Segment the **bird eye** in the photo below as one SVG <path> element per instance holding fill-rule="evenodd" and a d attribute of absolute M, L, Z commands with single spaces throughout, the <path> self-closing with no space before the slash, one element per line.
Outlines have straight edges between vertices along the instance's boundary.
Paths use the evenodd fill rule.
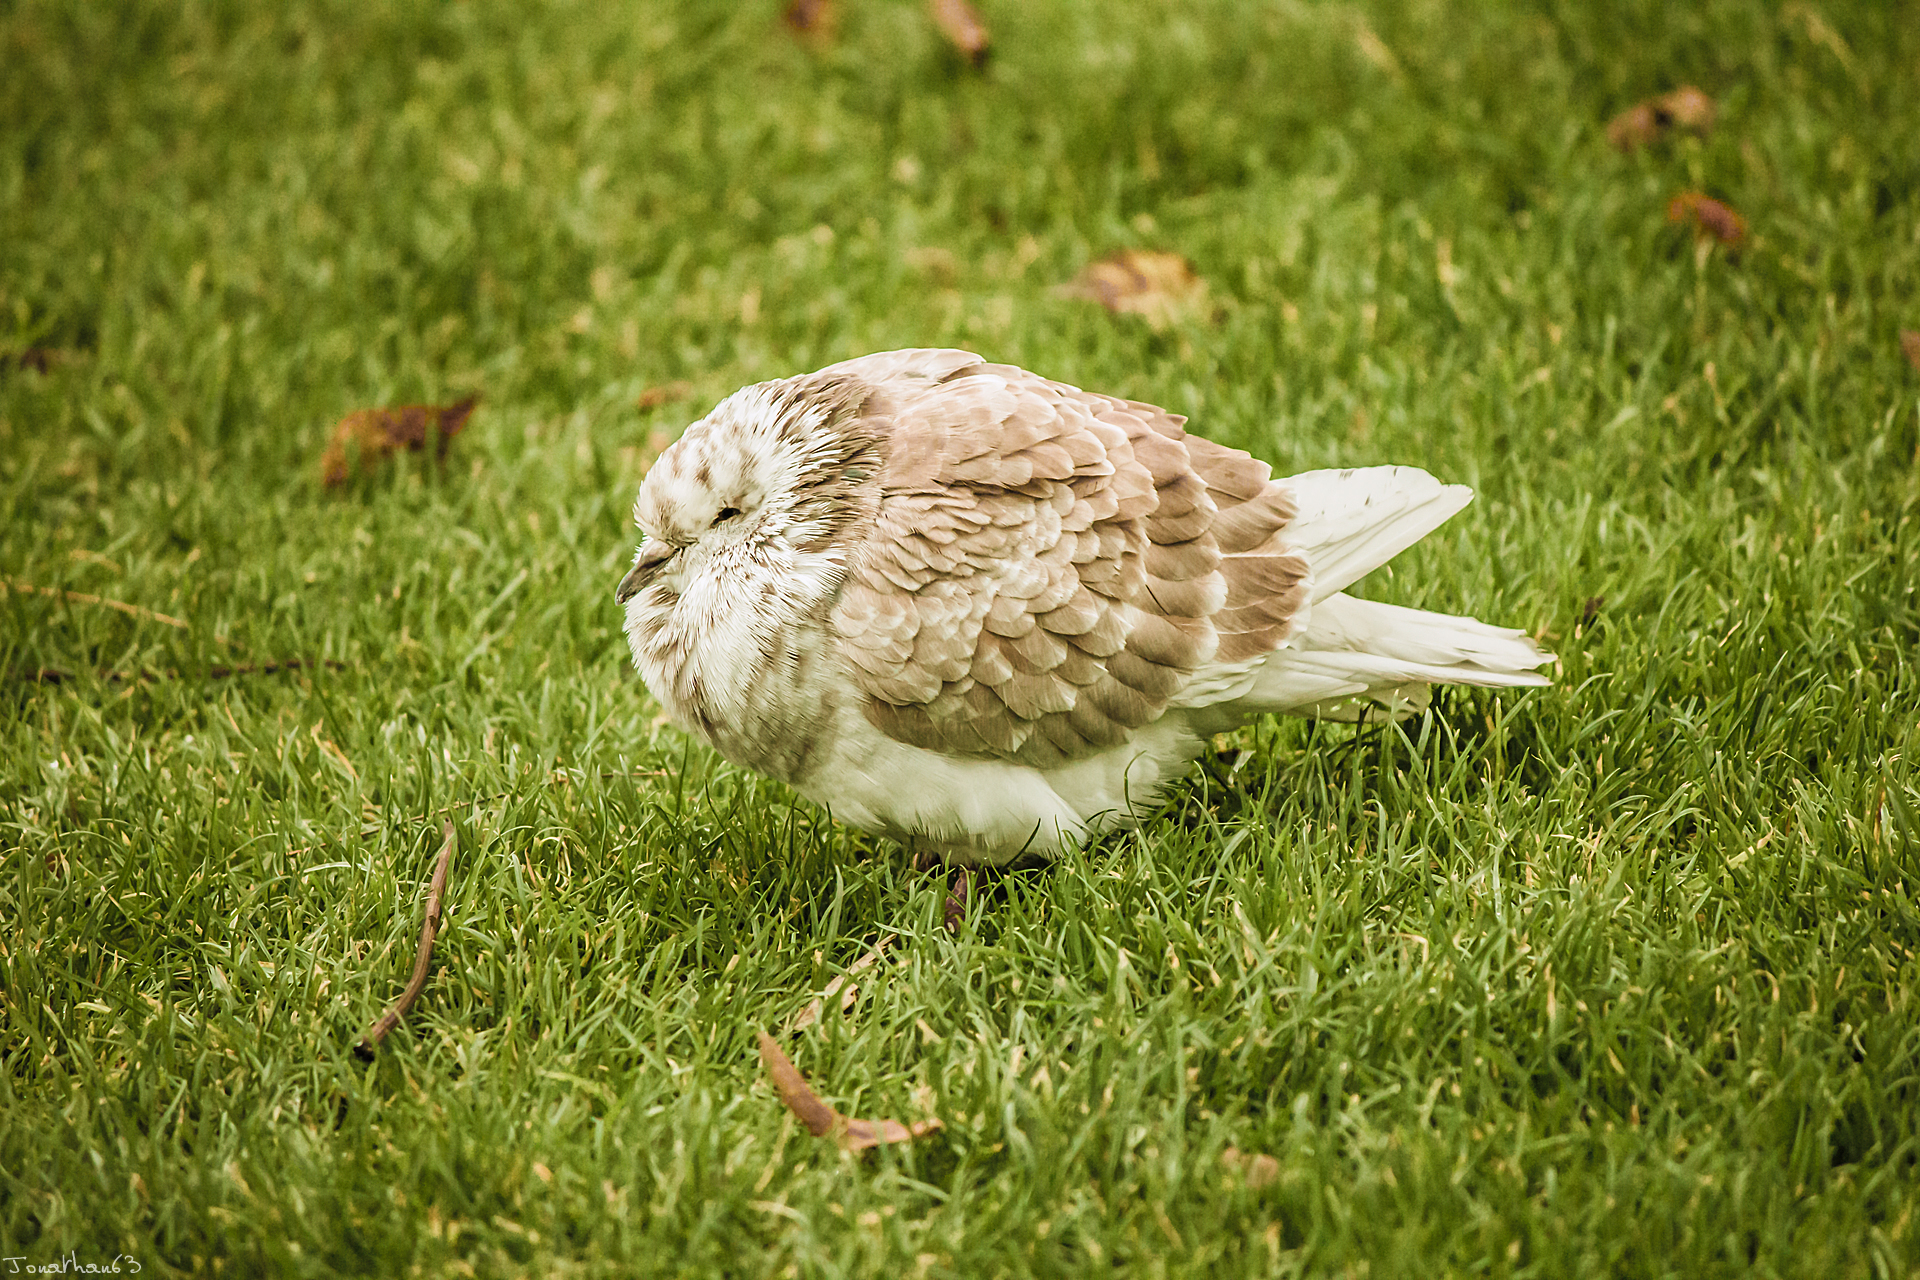
<path fill-rule="evenodd" d="M 741 514 L 740 509 L 729 506 L 721 509 L 715 517 L 710 527 L 716 527 L 722 523 L 737 517 Z"/>

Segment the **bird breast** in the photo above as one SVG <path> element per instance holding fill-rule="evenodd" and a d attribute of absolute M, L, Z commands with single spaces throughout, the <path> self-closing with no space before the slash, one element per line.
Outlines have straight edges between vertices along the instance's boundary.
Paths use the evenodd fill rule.
<path fill-rule="evenodd" d="M 628 601 L 626 629 L 640 676 L 674 722 L 702 737 L 731 760 L 793 783 L 805 775 L 815 741 L 832 718 L 836 686 L 845 682 L 825 624 L 823 603 L 836 591 L 844 571 L 824 556 L 742 544 L 651 585 Z"/>

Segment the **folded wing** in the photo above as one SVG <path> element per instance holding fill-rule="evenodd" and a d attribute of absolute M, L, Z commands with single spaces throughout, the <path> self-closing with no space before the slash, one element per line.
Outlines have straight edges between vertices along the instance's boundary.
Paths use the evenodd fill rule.
<path fill-rule="evenodd" d="M 1284 642 L 1308 592 L 1307 562 L 1278 537 L 1294 513 L 1290 498 L 1261 462 L 1185 433 L 1181 419 L 1145 404 L 1085 392 L 958 351 L 909 351 L 854 360 L 815 375 L 855 375 L 869 382 L 893 424 L 877 522 L 855 559 L 832 620 L 873 724 L 897 740 L 948 753 L 1010 760 L 1045 768 L 1111 749 L 1160 716 L 1198 670 L 1218 661 L 1248 660 Z"/>

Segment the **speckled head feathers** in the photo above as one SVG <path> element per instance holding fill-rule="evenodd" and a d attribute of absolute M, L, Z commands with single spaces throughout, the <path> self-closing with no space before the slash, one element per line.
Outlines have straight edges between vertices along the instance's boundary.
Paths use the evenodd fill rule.
<path fill-rule="evenodd" d="M 662 454 L 647 476 L 635 501 L 634 521 L 648 537 L 684 547 L 737 516 L 766 536 L 785 535 L 795 546 L 806 547 L 817 540 L 824 511 L 820 498 L 844 488 L 839 481 L 864 479 L 858 462 L 879 447 L 885 431 L 864 412 L 874 390 L 856 378 L 816 377 L 749 385 L 725 399 Z M 868 459 L 865 471 L 870 474 L 878 457 Z"/>

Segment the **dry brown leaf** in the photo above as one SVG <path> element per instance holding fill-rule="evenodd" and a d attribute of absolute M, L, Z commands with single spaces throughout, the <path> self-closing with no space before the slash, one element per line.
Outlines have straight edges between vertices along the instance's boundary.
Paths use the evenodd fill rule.
<path fill-rule="evenodd" d="M 1275 1157 L 1261 1153 L 1245 1154 L 1232 1146 L 1221 1151 L 1220 1164 L 1232 1173 L 1238 1174 L 1249 1189 L 1258 1189 L 1271 1184 L 1277 1179 L 1280 1171 L 1279 1163 Z"/>
<path fill-rule="evenodd" d="M 929 10 L 935 23 L 959 53 L 977 68 L 984 65 L 990 52 L 990 37 L 983 22 L 967 0 L 928 0 Z"/>
<path fill-rule="evenodd" d="M 1615 117 L 1608 125 L 1606 131 L 1609 142 L 1620 151 L 1628 151 L 1659 140 L 1675 129 L 1703 135 L 1711 131 L 1716 118 L 1716 106 L 1712 98 L 1693 85 L 1682 85 L 1672 91 L 1643 100 Z"/>
<path fill-rule="evenodd" d="M 951 285 L 957 278 L 960 272 L 960 261 L 950 250 L 935 246 L 921 246 L 908 249 L 900 256 L 905 264 L 926 275 L 939 285 Z"/>
<path fill-rule="evenodd" d="M 1717 109 L 1714 100 L 1700 89 L 1690 85 L 1683 85 L 1656 99 L 1656 110 L 1672 123 L 1673 127 L 1703 135 L 1711 131 L 1716 119 Z"/>
<path fill-rule="evenodd" d="M 1908 330 L 1902 330 L 1900 336 L 1900 342 L 1903 352 L 1910 363 L 1916 370 L 1920 370 L 1920 331 Z"/>
<path fill-rule="evenodd" d="M 677 380 L 669 383 L 647 388 L 640 392 L 636 399 L 636 406 L 643 410 L 650 410 L 666 404 L 686 399 L 692 395 L 694 389 L 691 383 L 683 380 Z"/>
<path fill-rule="evenodd" d="M 821 1100 L 811 1089 L 773 1038 L 763 1031 L 758 1034 L 759 1049 L 764 1068 L 784 1103 L 815 1137 L 831 1136 L 845 1151 L 857 1152 L 880 1145 L 909 1141 L 944 1127 L 939 1118 L 929 1118 L 909 1126 L 892 1119 L 869 1121 L 846 1117 Z"/>
<path fill-rule="evenodd" d="M 69 353 L 53 348 L 31 347 L 21 351 L 10 359 L 20 368 L 43 374 L 60 365 L 66 363 L 69 358 Z"/>
<path fill-rule="evenodd" d="M 1606 125 L 1606 135 L 1610 144 L 1620 151 L 1627 152 L 1652 142 L 1660 136 L 1661 130 L 1652 107 L 1649 102 L 1640 102 L 1617 115 Z"/>
<path fill-rule="evenodd" d="M 1695 190 L 1675 195 L 1668 204 L 1666 216 L 1669 223 L 1677 225 L 1690 225 L 1697 240 L 1711 240 L 1731 248 L 1740 248 L 1747 236 L 1747 225 L 1744 219 L 1728 205 Z"/>
<path fill-rule="evenodd" d="M 828 984 L 826 988 L 798 1014 L 785 1030 L 788 1035 L 795 1034 L 817 1023 L 823 1012 L 825 1000 L 841 995 L 840 1007 L 843 1014 L 849 1011 L 858 996 L 859 987 L 848 985 L 851 979 L 874 964 L 884 953 L 893 940 L 893 935 L 884 934 L 872 948 Z"/>
<path fill-rule="evenodd" d="M 328 488 L 344 483 L 357 469 L 364 473 L 386 457 L 402 450 L 421 451 L 430 440 L 434 443 L 436 460 L 444 460 L 452 438 L 465 428 L 479 397 L 471 396 L 446 406 L 418 405 L 352 411 L 337 424 L 322 457 L 322 481 Z"/>
<path fill-rule="evenodd" d="M 1128 249 L 1089 264 L 1075 281 L 1063 288 L 1064 295 L 1095 300 L 1115 314 L 1139 314 L 1157 331 L 1179 321 L 1203 317 L 1206 313 L 1207 286 L 1183 257 L 1174 253 Z"/>
<path fill-rule="evenodd" d="M 782 17 L 787 25 L 798 34 L 822 40 L 830 40 L 837 26 L 838 16 L 834 0 L 792 0 Z"/>

